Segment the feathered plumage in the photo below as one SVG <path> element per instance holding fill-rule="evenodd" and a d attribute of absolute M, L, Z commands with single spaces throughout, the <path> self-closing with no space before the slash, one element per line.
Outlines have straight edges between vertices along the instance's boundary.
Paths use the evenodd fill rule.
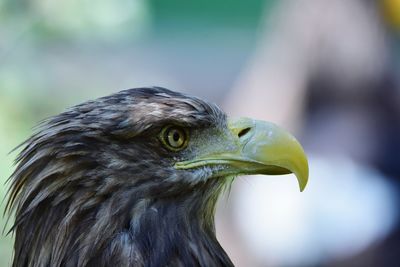
<path fill-rule="evenodd" d="M 227 164 L 204 163 L 191 167 L 179 167 L 177 163 L 194 162 L 202 155 L 224 150 L 233 151 L 235 147 L 225 114 L 216 106 L 201 100 L 161 88 L 140 88 L 127 90 L 78 105 L 41 123 L 35 134 L 22 144 L 23 148 L 17 159 L 17 168 L 10 178 L 10 188 L 7 209 L 16 215 L 15 222 L 11 229 L 15 234 L 13 266 L 210 266 L 232 266 L 232 263 L 216 239 L 214 221 L 215 205 L 219 195 L 237 173 L 230 170 Z M 164 140 L 173 142 L 178 141 L 180 137 L 187 139 L 182 147 L 173 150 Z M 178 134 L 163 136 L 163 129 L 171 125 L 178 128 Z M 291 169 L 281 165 L 283 172 Z M 238 140 L 243 137 L 237 134 L 233 136 Z"/>

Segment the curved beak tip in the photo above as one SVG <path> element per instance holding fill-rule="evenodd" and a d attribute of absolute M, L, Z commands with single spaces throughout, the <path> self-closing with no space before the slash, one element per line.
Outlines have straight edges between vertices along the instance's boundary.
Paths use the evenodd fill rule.
<path fill-rule="evenodd" d="M 300 192 L 303 192 L 305 189 L 307 185 L 308 181 L 308 167 L 307 169 L 307 173 L 303 174 L 295 174 L 298 180 L 299 188 L 300 188 Z"/>
<path fill-rule="evenodd" d="M 293 158 L 292 157 L 293 162 L 295 162 L 298 164 L 293 164 L 291 170 L 295 175 L 298 181 L 300 192 L 303 192 L 307 185 L 309 176 L 309 167 L 308 160 L 304 151 L 300 144 L 297 141 L 297 154 L 296 152 Z"/>

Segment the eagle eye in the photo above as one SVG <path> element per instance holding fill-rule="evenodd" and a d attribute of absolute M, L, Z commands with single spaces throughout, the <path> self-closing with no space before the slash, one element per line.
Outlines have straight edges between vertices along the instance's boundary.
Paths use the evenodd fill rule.
<path fill-rule="evenodd" d="M 188 131 L 178 126 L 167 126 L 162 129 L 161 134 L 161 140 L 165 147 L 170 150 L 173 151 L 179 151 L 187 147 L 188 141 Z"/>

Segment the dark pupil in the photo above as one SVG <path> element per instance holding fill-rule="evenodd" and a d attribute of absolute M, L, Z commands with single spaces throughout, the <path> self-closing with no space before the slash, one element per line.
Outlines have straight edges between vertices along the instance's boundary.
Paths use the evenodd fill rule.
<path fill-rule="evenodd" d="M 173 139 L 176 143 L 180 138 L 180 134 L 179 133 L 175 131 L 173 134 Z"/>

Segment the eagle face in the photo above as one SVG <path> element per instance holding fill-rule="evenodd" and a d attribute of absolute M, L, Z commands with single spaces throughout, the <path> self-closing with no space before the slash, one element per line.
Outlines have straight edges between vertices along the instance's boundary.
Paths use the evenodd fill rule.
<path fill-rule="evenodd" d="M 161 88 L 156 87 L 125 90 L 115 94 L 75 106 L 60 114 L 44 121 L 38 128 L 36 133 L 21 145 L 25 146 L 17 159 L 18 166 L 10 178 L 10 190 L 7 209 L 16 214 L 16 220 L 10 231 L 15 231 L 15 250 L 13 266 L 139 266 L 232 266 L 231 262 L 215 238 L 214 219 L 216 201 L 221 192 L 228 187 L 235 177 L 242 174 L 283 174 L 293 172 L 298 178 L 301 191 L 305 187 L 308 175 L 308 165 L 303 149 L 293 137 L 273 124 L 244 118 L 235 120 L 229 118 L 215 105 L 196 98 Z"/>

